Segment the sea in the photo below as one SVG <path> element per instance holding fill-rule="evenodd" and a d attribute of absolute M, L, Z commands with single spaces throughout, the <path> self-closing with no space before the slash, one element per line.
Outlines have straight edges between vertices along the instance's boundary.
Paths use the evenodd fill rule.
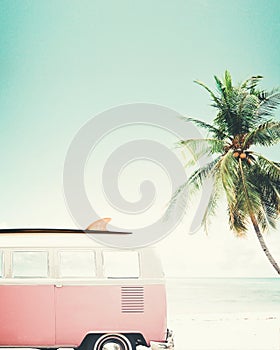
<path fill-rule="evenodd" d="M 182 278 L 172 279 L 168 278 L 166 283 L 167 289 L 167 308 L 168 312 L 167 325 L 173 331 L 175 340 L 175 350 L 280 350 L 280 278 Z"/>
<path fill-rule="evenodd" d="M 212 314 L 225 313 L 280 313 L 280 278 L 168 278 L 166 282 L 167 292 L 167 302 L 169 314 L 195 314 L 214 313 Z"/>

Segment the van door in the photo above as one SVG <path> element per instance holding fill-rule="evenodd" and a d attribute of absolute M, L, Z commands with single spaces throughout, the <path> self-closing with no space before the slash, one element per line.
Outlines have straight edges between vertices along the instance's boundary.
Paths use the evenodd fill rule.
<path fill-rule="evenodd" d="M 48 263 L 48 251 L 25 251 L 21 250 L 11 252 L 11 268 L 10 275 L 0 280 L 0 345 L 15 346 L 24 346 L 49 347 L 55 345 L 55 320 L 54 297 L 54 287 L 53 282 L 48 283 L 49 268 Z"/>
<path fill-rule="evenodd" d="M 128 291 L 122 288 L 123 282 L 126 286 L 131 284 L 133 280 L 137 279 L 140 273 L 139 262 L 139 257 L 137 252 L 107 252 L 99 256 L 99 263 L 96 269 L 95 256 L 96 252 L 88 250 L 80 250 L 62 250 L 58 252 L 58 275 L 60 278 L 55 290 L 56 312 L 56 340 L 57 344 L 63 344 L 74 347 L 79 345 L 87 333 L 96 332 L 117 332 L 124 330 L 138 329 L 143 322 L 142 297 L 143 287 L 136 286 L 136 301 L 134 296 L 130 294 L 131 287 Z M 130 305 L 133 309 L 127 310 Z M 103 263 L 100 267 L 101 259 Z M 122 302 L 122 293 L 123 295 L 123 305 Z M 132 298 L 131 301 L 126 298 Z"/>
<path fill-rule="evenodd" d="M 56 330 L 56 343 L 71 346 L 75 346 L 79 345 L 87 333 L 97 327 L 98 323 L 96 315 L 100 313 L 100 295 L 98 286 L 96 286 L 96 272 L 95 251 L 91 250 L 76 250 L 61 250 L 57 252 L 58 264 L 58 280 L 55 288 Z"/>

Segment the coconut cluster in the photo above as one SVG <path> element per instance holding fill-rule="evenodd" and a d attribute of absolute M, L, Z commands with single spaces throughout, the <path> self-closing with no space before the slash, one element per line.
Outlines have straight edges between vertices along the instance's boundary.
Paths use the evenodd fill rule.
<path fill-rule="evenodd" d="M 248 154 L 242 151 L 235 151 L 233 154 L 234 157 L 237 158 L 246 159 L 248 155 L 246 155 Z"/>
<path fill-rule="evenodd" d="M 242 150 L 236 150 L 235 152 L 234 150 L 233 157 L 236 158 L 238 161 L 239 157 L 241 160 L 246 160 L 250 165 L 254 159 L 250 153 L 252 152 L 246 152 Z"/>

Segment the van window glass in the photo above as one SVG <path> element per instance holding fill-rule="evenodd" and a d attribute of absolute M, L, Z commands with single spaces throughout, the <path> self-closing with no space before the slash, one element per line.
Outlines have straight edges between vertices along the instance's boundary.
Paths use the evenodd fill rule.
<path fill-rule="evenodd" d="M 139 257 L 137 252 L 132 251 L 104 251 L 103 253 L 104 269 L 104 273 L 105 277 L 110 278 L 139 278 Z"/>
<path fill-rule="evenodd" d="M 4 277 L 3 276 L 3 252 L 0 252 L 0 278 Z"/>
<path fill-rule="evenodd" d="M 92 277 L 96 276 L 95 259 L 95 255 L 93 251 L 61 251 L 59 254 L 60 259 L 59 272 L 60 277 Z"/>
<path fill-rule="evenodd" d="M 43 277 L 48 277 L 48 252 L 38 251 L 16 251 L 12 253 L 12 276 L 21 278 Z"/>

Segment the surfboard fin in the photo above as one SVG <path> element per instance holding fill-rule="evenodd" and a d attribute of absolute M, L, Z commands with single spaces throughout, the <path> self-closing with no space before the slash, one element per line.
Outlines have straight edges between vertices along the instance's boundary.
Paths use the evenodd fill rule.
<path fill-rule="evenodd" d="M 97 220 L 90 224 L 86 229 L 87 230 L 105 231 L 107 231 L 107 225 L 111 220 L 111 218 L 104 218 Z"/>

